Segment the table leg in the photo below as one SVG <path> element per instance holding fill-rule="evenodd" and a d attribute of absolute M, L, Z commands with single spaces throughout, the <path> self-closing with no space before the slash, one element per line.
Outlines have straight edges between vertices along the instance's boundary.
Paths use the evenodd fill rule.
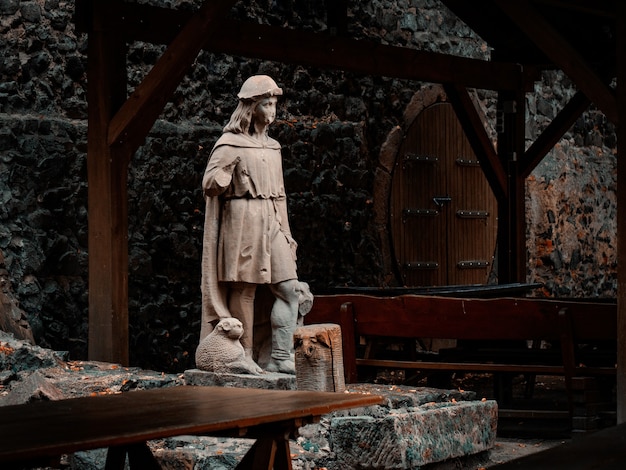
<path fill-rule="evenodd" d="M 123 470 L 126 458 L 126 447 L 117 446 L 115 447 L 110 447 L 107 452 L 107 456 L 105 466 L 105 470 Z"/>
<path fill-rule="evenodd" d="M 132 470 L 162 470 L 160 465 L 145 442 L 126 446 L 117 446 L 109 448 L 105 466 L 105 470 L 123 470 L 126 459 L 126 455 L 128 455 L 129 468 Z"/>
<path fill-rule="evenodd" d="M 259 437 L 238 465 L 235 470 L 292 470 L 292 466 L 290 453 L 288 433 L 269 436 Z"/>

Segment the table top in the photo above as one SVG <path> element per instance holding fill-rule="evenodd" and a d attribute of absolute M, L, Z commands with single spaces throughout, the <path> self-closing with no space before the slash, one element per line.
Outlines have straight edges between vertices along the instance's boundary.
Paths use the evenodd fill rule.
<path fill-rule="evenodd" d="M 179 386 L 156 389 L 132 391 L 119 394 L 30 403 L 22 405 L 0 407 L 0 461 L 51 456 L 94 448 L 108 447 L 185 434 L 194 435 L 243 430 L 261 425 L 299 419 L 315 418 L 336 410 L 380 404 L 383 400 L 381 396 L 351 393 L 270 390 L 239 388 L 192 386 Z"/>

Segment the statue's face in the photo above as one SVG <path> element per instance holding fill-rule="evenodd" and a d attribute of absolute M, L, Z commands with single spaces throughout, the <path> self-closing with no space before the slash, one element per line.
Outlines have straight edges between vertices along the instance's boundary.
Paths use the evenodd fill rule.
<path fill-rule="evenodd" d="M 254 121 L 262 123 L 266 126 L 268 126 L 275 121 L 276 113 L 277 98 L 274 96 L 267 98 L 265 98 L 259 102 L 254 111 L 253 116 Z"/>

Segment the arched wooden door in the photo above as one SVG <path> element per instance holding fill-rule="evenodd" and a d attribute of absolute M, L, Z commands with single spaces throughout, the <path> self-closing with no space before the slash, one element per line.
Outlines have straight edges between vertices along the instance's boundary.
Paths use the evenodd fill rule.
<path fill-rule="evenodd" d="M 430 105 L 418 115 L 409 128 L 397 156 L 392 182 L 390 205 L 392 248 L 403 284 L 407 286 L 426 286 L 486 284 L 492 266 L 497 234 L 497 202 L 491 190 L 451 105 L 445 102 Z"/>

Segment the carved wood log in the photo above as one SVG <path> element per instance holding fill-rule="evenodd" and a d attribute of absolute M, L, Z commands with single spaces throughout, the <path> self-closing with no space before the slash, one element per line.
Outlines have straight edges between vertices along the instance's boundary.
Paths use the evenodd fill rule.
<path fill-rule="evenodd" d="M 294 337 L 297 390 L 331 391 L 338 392 L 345 392 L 345 385 L 343 365 L 343 356 L 340 326 L 335 324 L 314 324 L 297 328 Z"/>

